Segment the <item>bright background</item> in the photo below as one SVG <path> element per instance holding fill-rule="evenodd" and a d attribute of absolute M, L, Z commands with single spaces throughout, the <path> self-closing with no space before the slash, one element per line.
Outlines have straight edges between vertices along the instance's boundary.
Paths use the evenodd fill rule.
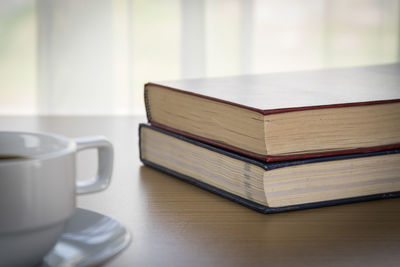
<path fill-rule="evenodd" d="M 200 77 L 205 77 L 348 66 L 364 65 L 394 62 L 400 60 L 400 0 L 394 0 L 173 0 L 0 0 L 0 114 L 94 115 L 131 114 L 144 114 L 142 95 L 144 83 L 150 81 Z"/>

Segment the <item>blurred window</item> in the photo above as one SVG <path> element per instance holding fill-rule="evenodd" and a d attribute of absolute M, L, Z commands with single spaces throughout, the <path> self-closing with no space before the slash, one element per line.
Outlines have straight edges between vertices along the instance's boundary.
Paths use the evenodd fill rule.
<path fill-rule="evenodd" d="M 76 114 L 81 115 L 96 114 L 144 114 L 142 95 L 144 83 L 149 81 L 271 72 L 390 63 L 399 60 L 400 14 L 400 0 L 300 0 L 296 1 L 286 0 L 275 1 L 254 0 L 107 0 L 1 0 L 0 5 L 0 114 Z"/>

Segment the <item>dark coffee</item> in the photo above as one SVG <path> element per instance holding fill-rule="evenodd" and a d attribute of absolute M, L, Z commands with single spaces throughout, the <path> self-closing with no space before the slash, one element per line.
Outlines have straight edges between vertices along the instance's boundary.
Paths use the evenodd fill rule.
<path fill-rule="evenodd" d="M 30 159 L 30 157 L 17 155 L 0 155 L 0 160 L 15 160 Z"/>

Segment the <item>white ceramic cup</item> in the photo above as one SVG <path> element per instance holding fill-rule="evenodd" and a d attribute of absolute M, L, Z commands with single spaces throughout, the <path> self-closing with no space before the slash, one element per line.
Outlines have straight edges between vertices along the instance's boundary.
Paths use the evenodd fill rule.
<path fill-rule="evenodd" d="M 20 132 L 0 132 L 0 266 L 32 266 L 39 263 L 45 254 L 52 248 L 63 231 L 65 223 L 74 212 L 75 206 L 76 193 L 80 194 L 101 191 L 107 187 L 111 178 L 113 162 L 113 150 L 112 145 L 106 138 L 98 136 L 73 139 L 51 134 Z M 91 179 L 80 183 L 76 181 L 76 153 L 86 149 L 98 149 L 98 168 L 97 175 Z"/>

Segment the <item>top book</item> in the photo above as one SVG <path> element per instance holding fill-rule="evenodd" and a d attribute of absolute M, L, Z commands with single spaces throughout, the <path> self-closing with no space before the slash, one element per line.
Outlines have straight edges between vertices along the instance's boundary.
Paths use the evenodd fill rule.
<path fill-rule="evenodd" d="M 197 79 L 151 83 L 145 85 L 145 101 L 148 120 L 154 125 L 183 135 L 266 161 L 275 161 L 361 152 L 367 152 L 400 147 L 400 63 L 386 65 L 281 73 Z"/>

